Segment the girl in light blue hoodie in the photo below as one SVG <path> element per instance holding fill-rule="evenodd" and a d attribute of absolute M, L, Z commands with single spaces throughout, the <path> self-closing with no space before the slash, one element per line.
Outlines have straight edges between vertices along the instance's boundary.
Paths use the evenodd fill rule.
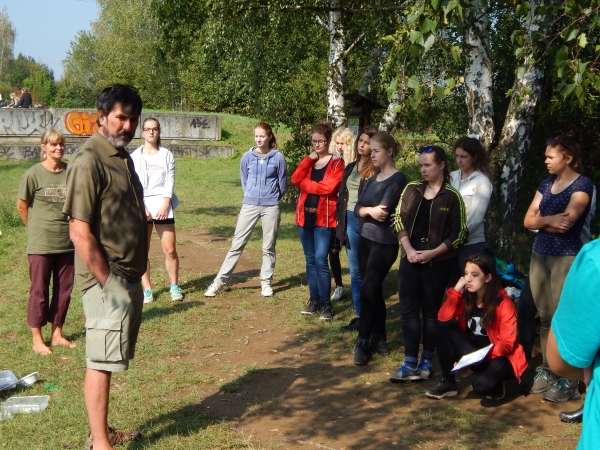
<path fill-rule="evenodd" d="M 287 185 L 287 170 L 283 155 L 276 150 L 277 146 L 276 140 L 270 125 L 266 123 L 259 123 L 254 130 L 254 135 L 257 146 L 250 149 L 243 155 L 240 166 L 240 174 L 242 187 L 244 194 L 242 207 L 238 219 L 231 247 L 227 254 L 219 272 L 214 280 L 205 293 L 205 297 L 213 297 L 222 291 L 224 285 L 228 282 L 251 235 L 259 219 L 262 219 L 263 239 L 263 258 L 261 270 L 261 294 L 266 297 L 274 295 L 271 285 L 276 258 L 275 251 L 277 234 L 280 221 L 279 202 L 285 192 Z"/>

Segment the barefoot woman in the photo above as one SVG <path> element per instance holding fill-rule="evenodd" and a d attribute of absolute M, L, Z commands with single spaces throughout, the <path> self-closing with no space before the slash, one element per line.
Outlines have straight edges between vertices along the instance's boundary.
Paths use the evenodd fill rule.
<path fill-rule="evenodd" d="M 28 227 L 28 243 L 27 250 L 31 283 L 27 317 L 27 323 L 31 329 L 33 338 L 33 350 L 40 355 L 47 355 L 53 353 L 44 342 L 40 329 L 49 321 L 52 325 L 52 333 L 51 342 L 53 346 L 62 345 L 74 348 L 75 344 L 68 341 L 61 333 L 69 305 L 74 276 L 74 249 L 69 237 L 69 229 L 66 215 L 62 214 L 66 191 L 66 165 L 62 160 L 64 152 L 64 139 L 61 133 L 53 129 L 44 131 L 41 140 L 41 162 L 28 170 L 22 178 L 18 192 L 17 207 L 23 222 Z M 49 304 L 49 289 L 51 275 L 53 279 L 52 302 Z"/>

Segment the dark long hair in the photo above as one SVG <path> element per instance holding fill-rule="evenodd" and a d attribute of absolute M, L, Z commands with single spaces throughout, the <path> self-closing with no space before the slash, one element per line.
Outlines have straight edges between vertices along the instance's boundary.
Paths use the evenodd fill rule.
<path fill-rule="evenodd" d="M 483 328 L 487 328 L 495 322 L 496 318 L 496 308 L 501 299 L 498 292 L 501 286 L 499 280 L 496 270 L 496 266 L 495 259 L 489 255 L 485 254 L 477 254 L 466 257 L 466 263 L 476 264 L 486 277 L 491 274 L 491 279 L 487 285 L 483 298 L 483 313 L 481 319 L 481 324 Z M 472 293 L 465 289 L 462 296 L 465 300 L 465 317 L 467 321 L 472 317 L 473 309 L 475 308 L 477 297 L 477 293 Z"/>
<path fill-rule="evenodd" d="M 374 126 L 366 126 L 358 132 L 357 138 L 355 139 L 354 149 L 355 158 L 358 162 L 359 158 L 358 149 L 360 135 L 365 134 L 372 138 L 379 132 L 378 128 Z M 364 165 L 363 168 L 359 173 L 361 178 L 368 178 L 374 175 L 375 169 L 370 158 Z"/>
<path fill-rule="evenodd" d="M 481 143 L 478 139 L 469 137 L 462 137 L 455 143 L 453 148 L 454 152 L 459 148 L 463 150 L 473 157 L 473 164 L 475 169 L 491 179 L 489 167 L 487 154 Z"/>
<path fill-rule="evenodd" d="M 562 135 L 548 141 L 548 145 L 551 147 L 558 147 L 558 149 L 563 155 L 563 157 L 572 156 L 572 160 L 569 166 L 578 173 L 583 173 L 582 152 L 579 135 L 574 131 L 569 131 L 566 135 Z"/>

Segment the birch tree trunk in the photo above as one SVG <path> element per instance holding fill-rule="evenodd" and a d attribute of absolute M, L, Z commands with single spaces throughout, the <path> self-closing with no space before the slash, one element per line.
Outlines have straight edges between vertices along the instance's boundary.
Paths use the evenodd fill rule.
<path fill-rule="evenodd" d="M 327 13 L 328 22 L 327 27 L 330 39 L 329 38 L 330 45 L 328 63 L 327 86 L 327 116 L 334 128 L 338 127 L 346 122 L 346 118 L 344 108 L 344 92 L 346 81 L 347 68 L 345 61 L 345 56 L 346 44 L 345 33 L 342 21 L 342 13 L 338 10 L 332 10 Z M 339 0 L 332 0 L 331 5 L 332 9 L 339 6 Z"/>
<path fill-rule="evenodd" d="M 399 89 L 396 95 L 392 99 L 389 103 L 387 108 L 378 127 L 381 132 L 388 132 L 388 133 L 392 131 L 398 118 L 398 114 L 399 108 L 402 103 L 403 95 L 402 89 Z"/>
<path fill-rule="evenodd" d="M 466 97 L 469 118 L 468 135 L 477 135 L 485 148 L 490 149 L 495 138 L 493 96 L 493 77 L 491 61 L 489 55 L 489 21 L 488 14 L 483 12 L 487 6 L 487 0 L 470 0 L 468 5 L 467 20 L 470 24 L 465 33 L 466 59 L 465 77 Z"/>
<path fill-rule="evenodd" d="M 377 47 L 374 47 L 371 52 L 370 56 L 370 60 L 369 64 L 364 71 L 362 81 L 358 91 L 358 95 L 367 96 L 371 90 L 371 84 L 374 79 L 378 76 L 379 72 L 381 54 L 381 50 Z"/>
<path fill-rule="evenodd" d="M 494 194 L 494 198 L 488 218 L 488 239 L 505 258 L 512 259 L 515 253 L 514 240 L 514 232 L 522 223 L 522 217 L 515 217 L 515 209 L 518 199 L 518 191 L 523 172 L 525 159 L 530 149 L 535 119 L 535 109 L 542 93 L 545 75 L 544 68 L 530 57 L 526 57 L 523 66 L 525 71 L 517 75 L 517 81 L 509 104 L 494 160 L 498 162 L 495 169 L 499 170 L 495 177 L 497 181 Z M 535 14 L 535 9 L 540 5 L 541 1 L 532 1 L 531 17 L 527 27 L 529 35 L 537 31 L 544 17 Z"/>

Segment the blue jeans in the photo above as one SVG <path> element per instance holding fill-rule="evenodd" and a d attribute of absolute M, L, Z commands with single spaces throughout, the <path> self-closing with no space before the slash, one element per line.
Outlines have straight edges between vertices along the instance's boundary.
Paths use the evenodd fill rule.
<path fill-rule="evenodd" d="M 356 315 L 360 317 L 360 292 L 362 284 L 362 279 L 359 267 L 359 247 L 360 233 L 358 220 L 352 211 L 347 211 L 346 226 L 346 230 L 347 238 L 350 248 L 346 247 L 346 251 L 350 273 L 352 299 L 354 304 Z"/>
<path fill-rule="evenodd" d="M 317 299 L 321 302 L 326 302 L 330 301 L 331 282 L 331 276 L 328 263 L 328 256 L 331 246 L 333 229 L 316 226 L 316 214 L 305 212 L 305 223 L 303 227 L 298 226 L 299 234 L 306 260 L 306 273 L 310 296 L 312 298 Z"/>

